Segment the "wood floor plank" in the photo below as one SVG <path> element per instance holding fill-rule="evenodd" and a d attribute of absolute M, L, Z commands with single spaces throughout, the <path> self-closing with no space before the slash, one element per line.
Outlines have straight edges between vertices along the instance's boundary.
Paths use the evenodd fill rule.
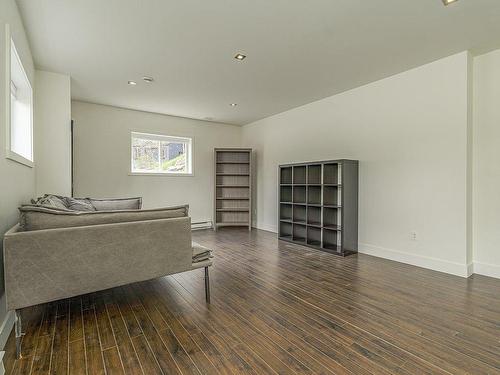
<path fill-rule="evenodd" d="M 120 313 L 118 306 L 113 302 L 106 305 L 108 314 L 114 335 L 116 339 L 118 349 L 124 370 L 126 374 L 135 375 L 144 375 L 140 363 L 129 335 L 127 329 L 126 325 Z"/>
<path fill-rule="evenodd" d="M 86 357 L 85 350 L 85 343 L 83 338 L 81 339 L 69 342 L 69 372 L 68 370 L 69 375 L 86 375 L 87 373 Z"/>
<path fill-rule="evenodd" d="M 119 353 L 117 347 L 113 347 L 103 351 L 104 361 L 107 375 L 125 375 L 124 369 L 122 365 Z"/>
<path fill-rule="evenodd" d="M 37 346 L 34 357 L 33 362 L 31 374 L 35 375 L 48 374 L 50 369 L 50 365 L 52 345 L 52 341 L 53 337 L 47 334 L 39 337 Z"/>
<path fill-rule="evenodd" d="M 33 356 L 37 345 L 38 335 L 44 316 L 46 310 L 45 306 L 39 306 L 34 307 L 27 315 L 23 309 L 22 315 L 23 329 L 25 334 L 22 338 L 22 356 L 27 357 Z"/>
<path fill-rule="evenodd" d="M 85 345 L 86 360 L 88 372 L 91 374 L 100 375 L 105 374 L 102 351 L 100 344 L 94 308 L 88 308 L 83 311 L 83 325 Z"/>
<path fill-rule="evenodd" d="M 125 290 L 127 298 L 131 301 L 132 310 L 143 332 L 148 344 L 162 371 L 166 374 L 182 374 L 172 356 L 164 344 L 154 326 L 144 307 L 131 291 L 131 289 Z"/>
<path fill-rule="evenodd" d="M 109 319 L 103 297 L 98 297 L 94 299 L 95 310 L 97 325 L 101 347 L 102 351 L 116 346 L 115 338 L 113 334 L 112 328 Z"/>
<path fill-rule="evenodd" d="M 131 308 L 125 297 L 122 288 L 114 288 L 113 291 L 113 295 L 124 321 L 128 332 L 130 337 L 133 338 L 139 335 L 143 334 L 143 333 Z"/>
<path fill-rule="evenodd" d="M 147 341 L 143 335 L 139 335 L 132 338 L 132 342 L 136 351 L 143 370 L 145 375 L 165 375 L 161 369 L 159 364 L 154 355 Z"/>
<path fill-rule="evenodd" d="M 63 315 L 58 315 L 56 319 L 54 337 L 52 351 L 51 356 L 51 362 L 50 375 L 66 375 L 68 372 L 68 360 L 69 352 L 68 354 L 69 345 L 68 347 L 69 339 L 69 318 L 67 314 Z"/>
<path fill-rule="evenodd" d="M 70 334 L 69 341 L 71 342 L 83 339 L 83 329 L 82 310 L 81 297 L 75 297 L 70 299 L 69 304 L 70 302 Z"/>

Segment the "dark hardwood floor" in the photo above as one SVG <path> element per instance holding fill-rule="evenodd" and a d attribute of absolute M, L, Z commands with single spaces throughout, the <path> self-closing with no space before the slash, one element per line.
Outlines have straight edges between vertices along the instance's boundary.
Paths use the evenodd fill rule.
<path fill-rule="evenodd" d="M 7 374 L 241 374 L 500 374 L 500 280 L 477 276 L 465 279 L 364 255 L 341 258 L 304 247 L 278 241 L 273 233 L 255 230 L 250 233 L 243 229 L 223 229 L 216 233 L 209 231 L 193 232 L 194 240 L 214 249 L 215 263 L 211 270 L 212 304 L 207 306 L 204 299 L 203 269 L 26 309 L 23 313 L 26 329 L 23 341 L 23 358 L 15 361 L 13 336 L 9 338 L 5 360 Z"/>

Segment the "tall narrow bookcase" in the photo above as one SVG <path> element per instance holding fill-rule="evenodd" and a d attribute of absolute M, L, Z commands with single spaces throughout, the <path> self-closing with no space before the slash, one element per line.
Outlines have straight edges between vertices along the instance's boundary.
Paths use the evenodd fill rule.
<path fill-rule="evenodd" d="M 308 246 L 343 256 L 357 252 L 358 242 L 358 161 L 342 159 L 338 160 L 279 165 L 279 239 Z"/>
<path fill-rule="evenodd" d="M 215 196 L 214 229 L 225 226 L 247 226 L 251 231 L 251 193 L 252 149 L 244 148 L 216 148 L 214 157 L 215 161 Z"/>

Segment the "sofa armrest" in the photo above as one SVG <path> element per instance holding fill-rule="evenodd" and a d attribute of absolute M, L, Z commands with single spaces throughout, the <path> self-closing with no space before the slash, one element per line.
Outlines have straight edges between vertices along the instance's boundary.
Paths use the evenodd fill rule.
<path fill-rule="evenodd" d="M 173 218 L 65 228 L 61 228 L 22 232 L 15 230 L 9 231 L 4 238 L 4 266 L 6 297 L 8 310 L 16 309 L 135 282 L 151 279 L 188 270 L 192 267 L 191 228 L 189 217 Z"/>

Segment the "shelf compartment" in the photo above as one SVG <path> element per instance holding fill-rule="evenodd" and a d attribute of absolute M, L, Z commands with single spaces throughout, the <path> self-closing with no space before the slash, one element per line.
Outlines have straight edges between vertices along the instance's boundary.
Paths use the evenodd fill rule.
<path fill-rule="evenodd" d="M 293 205 L 291 204 L 285 204 L 281 203 L 280 206 L 280 220 L 287 220 L 292 221 L 293 219 Z"/>
<path fill-rule="evenodd" d="M 298 205 L 294 205 L 293 208 L 293 222 L 296 223 L 301 223 L 306 224 L 306 210 L 307 212 L 306 206 Z"/>
<path fill-rule="evenodd" d="M 249 186 L 249 177 L 248 175 L 244 176 L 238 175 L 217 175 L 216 178 L 216 185 L 219 186 Z"/>
<path fill-rule="evenodd" d="M 249 165 L 248 163 L 242 164 L 228 163 L 224 163 L 220 164 L 220 163 L 216 165 L 216 174 L 250 174 L 250 170 Z"/>
<path fill-rule="evenodd" d="M 311 204 L 321 205 L 321 186 L 308 186 L 307 189 L 307 194 L 308 198 L 306 203 Z"/>
<path fill-rule="evenodd" d="M 341 252 L 341 233 L 337 231 L 333 230 L 326 229 L 322 229 L 322 235 L 323 233 L 322 242 L 322 247 L 325 249 L 336 252 Z"/>
<path fill-rule="evenodd" d="M 321 226 L 321 207 L 308 206 L 307 211 L 307 224 Z"/>
<path fill-rule="evenodd" d="M 247 187 L 217 187 L 216 190 L 216 197 L 222 199 L 229 198 L 240 199 L 244 199 L 249 198 L 249 188 Z"/>
<path fill-rule="evenodd" d="M 306 166 L 294 166 L 293 169 L 293 184 L 306 184 Z"/>
<path fill-rule="evenodd" d="M 282 167 L 280 170 L 280 184 L 292 184 L 292 167 Z"/>
<path fill-rule="evenodd" d="M 280 189 L 280 202 L 291 202 L 293 201 L 292 196 L 293 198 L 292 191 L 292 187 L 290 186 L 281 186 Z"/>
<path fill-rule="evenodd" d="M 323 186 L 323 205 L 328 206 L 336 206 L 340 205 L 340 188 L 336 186 Z"/>
<path fill-rule="evenodd" d="M 249 176 L 249 174 L 247 173 L 216 173 L 216 176 Z"/>
<path fill-rule="evenodd" d="M 216 209 L 217 212 L 248 212 L 249 209 L 247 208 L 219 208 L 221 209 Z"/>
<path fill-rule="evenodd" d="M 216 158 L 217 163 L 249 163 L 250 161 L 250 154 L 249 152 L 245 150 L 246 151 L 225 151 L 221 152 L 221 151 L 217 152 L 217 160 Z"/>
<path fill-rule="evenodd" d="M 293 202 L 296 203 L 301 203 L 305 204 L 306 202 L 306 187 L 304 186 L 294 186 L 293 189 Z"/>
<path fill-rule="evenodd" d="M 315 165 L 308 165 L 307 168 L 307 183 L 310 184 L 321 184 L 321 164 L 317 164 Z"/>
<path fill-rule="evenodd" d="M 279 237 L 287 239 L 292 240 L 293 234 L 293 226 L 291 223 L 285 222 L 280 222 L 279 229 Z"/>
<path fill-rule="evenodd" d="M 321 245 L 321 229 L 312 227 L 308 227 L 307 230 L 307 244 L 313 246 L 320 247 Z"/>
<path fill-rule="evenodd" d="M 249 212 L 248 210 L 245 212 L 221 212 L 217 211 L 216 214 L 217 223 L 226 224 L 232 224 L 236 225 L 242 223 L 248 224 L 249 222 Z"/>
<path fill-rule="evenodd" d="M 235 199 L 227 199 L 225 200 L 221 199 L 217 199 L 216 202 L 216 209 L 244 209 L 248 210 L 249 208 L 249 200 L 247 199 L 241 199 L 243 200 Z"/>
<path fill-rule="evenodd" d="M 293 241 L 305 243 L 306 242 L 307 232 L 307 226 L 305 225 L 297 224 L 293 224 Z"/>
<path fill-rule="evenodd" d="M 341 219 L 340 210 L 336 208 L 323 207 L 323 226 L 326 227 L 336 227 L 341 225 Z"/>
<path fill-rule="evenodd" d="M 324 164 L 323 167 L 323 184 L 338 184 L 339 182 L 339 164 L 337 163 L 334 163 L 330 164 Z"/>

